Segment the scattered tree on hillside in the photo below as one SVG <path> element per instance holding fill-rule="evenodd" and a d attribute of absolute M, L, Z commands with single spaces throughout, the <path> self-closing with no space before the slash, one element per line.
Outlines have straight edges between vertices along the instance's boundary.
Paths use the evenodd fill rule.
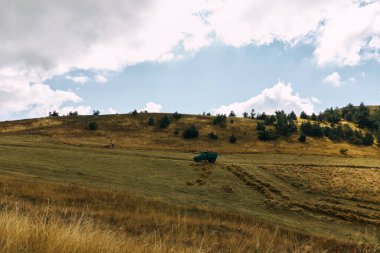
<path fill-rule="evenodd" d="M 251 109 L 250 117 L 251 119 L 255 119 L 255 116 L 256 114 L 254 109 Z"/>
<path fill-rule="evenodd" d="M 208 135 L 209 138 L 213 140 L 214 140 L 218 139 L 218 135 L 214 132 L 210 132 Z"/>
<path fill-rule="evenodd" d="M 290 114 L 287 115 L 289 116 L 287 116 L 289 120 L 297 120 L 297 116 L 294 111 L 293 112 L 292 110 Z"/>
<path fill-rule="evenodd" d="M 232 109 L 229 115 L 229 117 L 236 117 L 236 115 L 234 111 Z"/>
<path fill-rule="evenodd" d="M 248 118 L 248 113 L 246 112 L 244 112 L 243 115 L 244 118 Z"/>
<path fill-rule="evenodd" d="M 78 114 L 78 112 L 76 111 L 70 111 L 68 114 L 68 116 L 77 116 Z"/>
<path fill-rule="evenodd" d="M 276 132 L 279 136 L 284 136 L 288 137 L 289 136 L 296 131 L 297 131 L 297 128 L 294 123 L 293 120 L 289 119 L 288 118 L 284 111 L 283 110 L 281 111 L 277 111 L 275 112 L 276 116 L 276 122 L 275 126 Z"/>
<path fill-rule="evenodd" d="M 97 122 L 90 122 L 88 125 L 88 130 L 95 131 L 98 129 L 98 125 Z"/>
<path fill-rule="evenodd" d="M 306 142 L 306 138 L 307 138 L 305 134 L 303 133 L 301 133 L 298 139 L 300 141 L 298 142 L 305 143 Z"/>
<path fill-rule="evenodd" d="M 178 120 L 179 119 L 183 116 L 182 115 L 176 111 L 177 112 L 174 112 L 172 116 L 173 116 L 173 118 Z"/>
<path fill-rule="evenodd" d="M 137 109 L 133 110 L 131 114 L 133 115 L 131 116 L 137 116 L 138 114 L 137 110 L 135 110 Z"/>
<path fill-rule="evenodd" d="M 155 125 L 155 121 L 154 121 L 153 117 L 149 117 L 148 120 L 148 122 L 147 122 L 149 126 L 154 126 Z"/>
<path fill-rule="evenodd" d="M 168 127 L 170 124 L 171 123 L 170 119 L 166 114 L 160 121 L 160 128 L 164 128 L 163 129 Z"/>
<path fill-rule="evenodd" d="M 310 117 L 305 113 L 307 112 L 302 111 L 300 115 L 300 118 L 303 119 L 309 119 Z"/>
<path fill-rule="evenodd" d="M 257 131 L 265 131 L 266 128 L 264 123 L 262 122 L 258 122 L 256 128 Z"/>
<path fill-rule="evenodd" d="M 236 143 L 237 139 L 237 138 L 233 133 L 229 138 L 229 142 L 233 144 Z"/>
<path fill-rule="evenodd" d="M 269 129 L 267 130 L 260 131 L 259 130 L 258 135 L 259 140 L 266 141 L 275 140 L 279 137 L 278 136 L 274 130 L 273 129 Z"/>
<path fill-rule="evenodd" d="M 227 116 L 223 114 L 218 114 L 214 117 L 213 121 L 213 125 L 219 125 L 221 127 L 226 127 L 227 121 Z"/>
<path fill-rule="evenodd" d="M 49 112 L 49 117 L 58 117 L 59 115 L 59 113 L 58 112 L 54 110 L 53 112 Z"/>
<path fill-rule="evenodd" d="M 94 116 L 100 115 L 100 111 L 98 110 L 94 110 L 93 113 Z"/>

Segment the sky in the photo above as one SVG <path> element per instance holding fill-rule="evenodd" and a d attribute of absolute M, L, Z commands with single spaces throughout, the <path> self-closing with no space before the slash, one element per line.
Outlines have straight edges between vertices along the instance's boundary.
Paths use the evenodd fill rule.
<path fill-rule="evenodd" d="M 330 107 L 343 106 L 349 103 L 357 104 L 380 105 L 380 0 L 322 0 L 316 1 L 294 0 L 61 0 L 52 1 L 39 0 L 0 0 L 0 120 L 43 117 L 55 110 L 64 115 L 76 110 L 80 114 L 90 114 L 97 109 L 103 114 L 127 113 L 135 109 L 153 112 L 175 112 L 197 114 L 209 112 L 213 114 L 234 112 L 239 115 L 254 108 L 256 112 L 273 113 L 277 110 L 316 113 Z"/>

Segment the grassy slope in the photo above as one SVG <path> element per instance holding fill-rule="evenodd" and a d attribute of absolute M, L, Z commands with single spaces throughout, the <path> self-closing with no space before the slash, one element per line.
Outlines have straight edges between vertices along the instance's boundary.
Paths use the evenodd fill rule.
<path fill-rule="evenodd" d="M 329 169 L 339 166 L 343 169 L 355 169 L 359 166 L 364 172 L 379 168 L 378 149 L 374 147 L 366 148 L 349 147 L 351 153 L 358 157 L 350 158 L 335 156 L 339 148 L 348 144 L 334 144 L 327 140 L 310 140 L 310 145 L 302 145 L 293 140 L 281 140 L 275 144 L 258 142 L 255 138 L 255 122 L 245 119 L 237 119 L 225 129 L 220 129 L 211 125 L 209 117 L 196 117 L 203 137 L 196 141 L 185 141 L 173 134 L 175 128 L 181 129 L 195 120 L 193 116 L 181 119 L 166 130 L 146 127 L 146 115 L 140 115 L 136 118 L 123 115 L 97 117 L 81 117 L 29 120 L 0 123 L 0 170 L 0 174 L 16 176 L 20 178 L 37 178 L 41 181 L 68 182 L 104 189 L 117 189 L 160 199 L 166 203 L 190 207 L 200 206 L 250 215 L 310 234 L 346 241 L 366 242 L 374 245 L 378 243 L 377 225 L 372 221 L 379 221 L 380 203 L 351 200 L 333 193 L 307 189 L 298 185 L 308 179 L 298 176 L 294 166 L 314 167 Z M 191 162 L 192 150 L 210 149 L 224 152 L 217 164 L 196 166 Z M 98 132 L 88 132 L 84 129 L 88 122 L 95 119 L 101 127 Z M 219 141 L 211 141 L 204 137 L 211 130 L 218 131 Z M 295 170 L 294 176 L 286 179 L 277 167 Z M 231 132 L 237 133 L 239 139 L 236 145 L 229 144 L 227 139 Z M 111 137 L 117 148 L 112 149 L 100 147 L 108 145 Z M 318 209 L 318 205 L 324 205 L 325 209 L 332 210 L 329 214 Z M 380 194 L 375 191 L 370 194 Z"/>

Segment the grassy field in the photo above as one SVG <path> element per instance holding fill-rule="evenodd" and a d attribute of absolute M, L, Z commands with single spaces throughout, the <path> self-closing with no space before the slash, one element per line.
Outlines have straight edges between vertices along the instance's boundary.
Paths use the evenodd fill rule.
<path fill-rule="evenodd" d="M 172 124 L 169 129 L 162 130 L 145 125 L 147 115 L 132 116 L 117 115 L 92 117 L 66 117 L 0 123 L 0 174 L 1 204 L 0 225 L 9 228 L 0 233 L 0 252 L 17 252 L 24 248 L 29 252 L 101 252 L 105 248 L 109 252 L 318 252 L 379 252 L 380 202 L 379 195 L 380 165 L 378 147 L 356 147 L 324 140 L 310 139 L 308 145 L 300 144 L 291 138 L 270 143 L 259 142 L 255 137 L 255 122 L 247 119 L 234 119 L 234 123 L 223 130 L 212 125 L 209 117 L 195 116 L 183 118 Z M 177 128 L 182 129 L 196 119 L 201 131 L 201 138 L 195 141 L 186 141 L 172 132 Z M 222 152 L 216 164 L 194 163 L 191 159 L 195 151 L 209 149 Z M 99 130 L 94 132 L 85 131 L 86 124 L 95 119 L 99 124 Z M 238 144 L 231 144 L 226 140 L 232 132 L 238 133 Z M 214 142 L 205 136 L 210 131 L 218 131 L 219 139 Z M 340 147 L 348 147 L 350 156 L 339 155 Z M 66 234 L 59 246 L 53 244 L 59 234 Z M 87 240 L 81 248 L 73 248 L 76 241 Z M 29 232 L 21 233 L 23 227 Z M 110 148 L 111 139 L 115 147 Z"/>

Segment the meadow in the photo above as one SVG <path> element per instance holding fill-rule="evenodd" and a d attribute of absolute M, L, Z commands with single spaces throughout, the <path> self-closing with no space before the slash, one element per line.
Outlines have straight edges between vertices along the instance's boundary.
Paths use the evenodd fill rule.
<path fill-rule="evenodd" d="M 379 240 L 380 212 L 379 191 L 380 167 L 378 147 L 361 147 L 310 138 L 307 145 L 299 143 L 292 137 L 274 142 L 257 141 L 254 120 L 237 118 L 225 128 L 213 127 L 208 116 L 185 116 L 166 129 L 148 126 L 146 122 L 148 115 L 140 114 L 136 116 L 122 115 L 61 117 L 7 122 L 0 122 L 0 187 L 1 203 L 0 226 L 4 228 L 0 233 L 0 252 L 251 252 L 376 252 L 380 250 Z M 194 151 L 213 150 L 220 154 L 216 164 L 192 162 Z M 202 135 L 196 140 L 185 140 L 173 131 L 181 129 L 195 121 Z M 96 120 L 100 126 L 97 131 L 86 131 L 87 123 Z M 211 131 L 218 131 L 219 140 L 209 140 L 206 134 Z M 227 139 L 232 132 L 239 136 L 236 144 L 229 143 Z M 349 149 L 349 156 L 340 155 L 339 150 L 344 147 Z"/>

